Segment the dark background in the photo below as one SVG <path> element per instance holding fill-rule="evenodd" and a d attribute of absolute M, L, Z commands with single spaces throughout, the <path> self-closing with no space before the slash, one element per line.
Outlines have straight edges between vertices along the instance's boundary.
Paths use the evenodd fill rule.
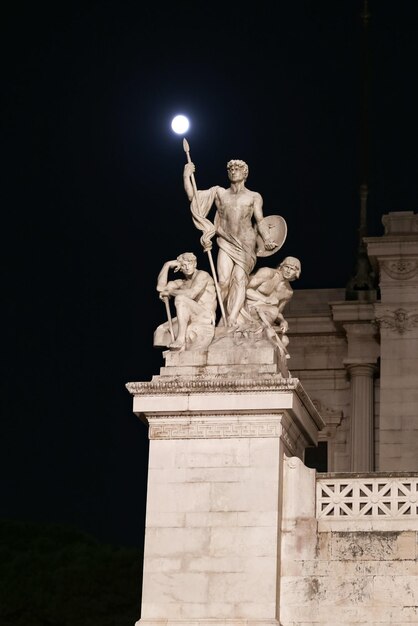
<path fill-rule="evenodd" d="M 181 183 L 185 155 L 180 137 L 173 134 L 169 124 L 176 113 L 188 114 L 193 125 L 187 135 L 200 189 L 216 184 L 227 186 L 226 163 L 231 158 L 245 159 L 249 165 L 248 187 L 263 194 L 265 215 L 280 214 L 287 220 L 288 237 L 281 251 L 266 261 L 274 265 L 286 254 L 301 258 L 302 275 L 293 288 L 344 287 L 353 271 L 358 233 L 362 143 L 362 42 L 361 0 L 307 0 L 256 4 L 179 2 L 171 4 L 106 1 L 98 2 L 10 3 L 2 17 L 2 175 L 3 337 L 1 389 L 1 476 L 0 519 L 72 525 L 104 542 L 140 548 L 143 540 L 148 442 L 146 427 L 132 414 L 132 398 L 124 386 L 129 381 L 149 381 L 163 364 L 161 352 L 152 346 L 153 330 L 166 316 L 154 286 L 163 262 L 189 250 L 198 254 L 200 268 L 209 270 Z M 417 48 L 418 4 L 413 0 L 371 0 L 369 127 L 370 153 L 368 235 L 383 235 L 382 213 L 417 210 Z"/>

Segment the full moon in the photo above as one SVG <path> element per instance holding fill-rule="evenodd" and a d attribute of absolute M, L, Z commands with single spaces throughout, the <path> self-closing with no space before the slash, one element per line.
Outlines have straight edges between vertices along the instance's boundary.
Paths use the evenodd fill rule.
<path fill-rule="evenodd" d="M 173 119 L 171 123 L 171 127 L 174 132 L 178 134 L 183 134 L 188 131 L 189 125 L 189 121 L 187 117 L 183 115 L 178 115 L 173 118 Z"/>

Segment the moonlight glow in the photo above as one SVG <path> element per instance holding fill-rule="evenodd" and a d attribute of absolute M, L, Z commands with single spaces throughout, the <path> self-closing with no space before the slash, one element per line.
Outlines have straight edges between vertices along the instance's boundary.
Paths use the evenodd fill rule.
<path fill-rule="evenodd" d="M 172 129 L 175 133 L 180 134 L 184 134 L 189 128 L 189 121 L 187 117 L 183 115 L 178 115 L 173 118 L 171 125 Z"/>

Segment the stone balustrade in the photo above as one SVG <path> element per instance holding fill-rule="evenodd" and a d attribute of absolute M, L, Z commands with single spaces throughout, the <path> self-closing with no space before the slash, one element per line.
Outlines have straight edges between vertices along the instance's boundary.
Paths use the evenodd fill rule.
<path fill-rule="evenodd" d="M 319 532 L 327 532 L 331 530 L 345 531 L 396 530 L 418 530 L 418 476 L 412 476 L 405 473 L 377 474 L 323 474 L 317 476 L 316 487 L 316 514 Z"/>

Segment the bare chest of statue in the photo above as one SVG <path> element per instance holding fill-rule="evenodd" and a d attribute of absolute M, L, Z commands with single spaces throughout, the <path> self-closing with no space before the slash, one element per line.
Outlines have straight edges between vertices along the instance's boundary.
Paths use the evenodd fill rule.
<path fill-rule="evenodd" d="M 291 297 L 292 291 L 288 283 L 278 272 L 274 276 L 267 280 L 259 287 L 259 291 L 264 295 L 269 296 L 273 295 L 277 297 L 278 302 L 289 299 Z"/>
<path fill-rule="evenodd" d="M 226 190 L 216 198 L 216 204 L 220 223 L 225 230 L 234 234 L 242 233 L 253 228 L 252 223 L 252 218 L 254 210 L 253 199 L 253 194 L 246 189 L 240 191 L 235 193 L 228 189 Z"/>

